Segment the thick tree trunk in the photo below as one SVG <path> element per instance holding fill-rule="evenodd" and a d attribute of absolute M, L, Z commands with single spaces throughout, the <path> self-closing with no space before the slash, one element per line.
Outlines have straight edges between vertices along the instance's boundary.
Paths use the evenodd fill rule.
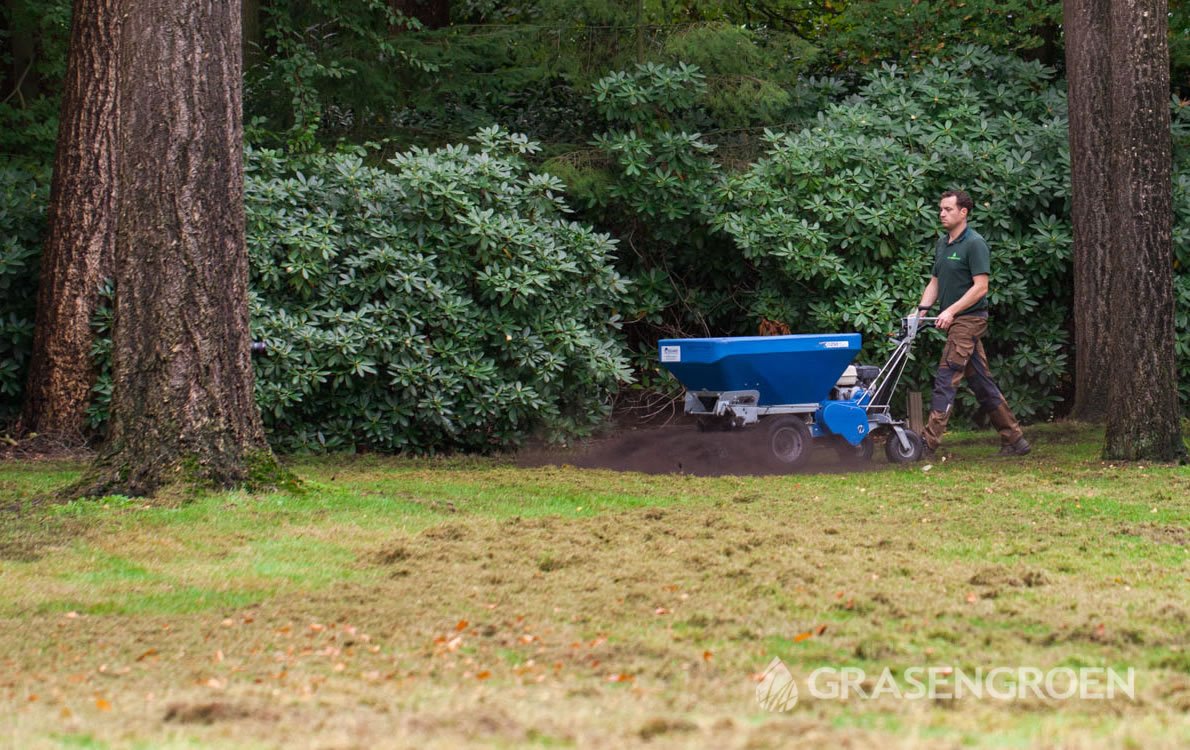
<path fill-rule="evenodd" d="M 80 486 L 82 494 L 146 495 L 173 484 L 220 487 L 277 481 L 276 465 L 264 436 L 253 394 L 247 298 L 247 262 L 243 195 L 240 4 L 221 0 L 123 0 L 119 108 L 118 196 L 119 216 L 116 252 L 116 298 L 113 340 L 113 395 L 110 433 L 104 451 Z"/>
<path fill-rule="evenodd" d="M 1117 243 L 1112 265 L 1110 300 L 1110 378 L 1105 457 L 1111 459 L 1175 460 L 1184 456 L 1177 391 L 1172 270 L 1172 229 L 1171 140 L 1169 106 L 1169 64 L 1167 40 L 1167 3 L 1163 0 L 1112 0 L 1110 28 L 1112 157 L 1111 172 L 1114 185 L 1111 223 Z"/>
<path fill-rule="evenodd" d="M 115 143 L 117 119 L 116 101 L 119 25 L 115 0 L 74 0 L 71 35 L 48 216 L 48 233 L 41 261 L 35 333 L 20 432 L 32 433 L 66 445 L 81 443 L 85 416 L 94 376 L 90 355 L 93 339 L 90 323 L 98 302 L 100 281 L 110 273 L 115 237 Z"/>
<path fill-rule="evenodd" d="M 1107 297 L 1113 234 L 1111 204 L 1112 188 L 1110 160 L 1112 129 L 1111 118 L 1109 40 L 1110 0 L 1065 0 L 1064 9 L 1069 98 L 1069 136 L 1072 178 L 1074 262 L 1075 394 L 1071 418 L 1091 422 L 1105 421 L 1110 370 L 1108 329 L 1112 312 Z"/>

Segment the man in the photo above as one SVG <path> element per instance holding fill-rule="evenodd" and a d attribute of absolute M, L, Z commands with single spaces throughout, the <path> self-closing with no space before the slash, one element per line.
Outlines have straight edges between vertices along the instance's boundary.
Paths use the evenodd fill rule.
<path fill-rule="evenodd" d="M 941 306 L 935 326 L 947 332 L 947 340 L 936 374 L 929 418 L 923 437 L 927 457 L 938 450 L 953 404 L 958 384 L 964 377 L 1001 436 L 1001 454 L 1015 456 L 1027 454 L 1031 449 L 1015 417 L 991 375 L 981 339 L 987 330 L 988 314 L 987 292 L 990 269 L 990 255 L 986 241 L 968 225 L 968 218 L 975 205 L 969 195 L 962 190 L 945 192 L 941 197 L 939 207 L 940 220 L 945 233 L 938 239 L 931 278 L 922 295 L 916 315 L 920 316 L 931 309 L 936 302 Z"/>

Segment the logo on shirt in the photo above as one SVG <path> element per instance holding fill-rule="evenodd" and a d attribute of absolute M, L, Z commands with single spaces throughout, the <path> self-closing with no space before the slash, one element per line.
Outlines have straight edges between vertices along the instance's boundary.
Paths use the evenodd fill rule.
<path fill-rule="evenodd" d="M 962 259 L 958 256 L 957 251 L 956 252 L 952 252 L 952 254 L 946 259 L 950 260 L 957 261 Z"/>

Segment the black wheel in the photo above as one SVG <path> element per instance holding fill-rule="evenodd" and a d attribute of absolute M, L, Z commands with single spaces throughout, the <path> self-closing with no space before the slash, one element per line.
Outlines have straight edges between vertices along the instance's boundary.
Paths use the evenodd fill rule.
<path fill-rule="evenodd" d="M 867 437 L 857 446 L 852 445 L 842 438 L 837 438 L 834 447 L 837 455 L 841 461 L 858 463 L 867 462 L 872 458 L 874 450 L 874 445 L 871 438 Z"/>
<path fill-rule="evenodd" d="M 885 451 L 890 463 L 904 464 L 916 461 L 921 458 L 923 450 L 922 438 L 914 431 L 906 429 L 904 434 L 909 443 L 908 451 L 902 444 L 895 432 L 889 431 L 885 446 Z"/>
<path fill-rule="evenodd" d="M 768 438 L 769 459 L 775 466 L 791 469 L 801 465 L 809 455 L 810 435 L 809 430 L 804 420 L 795 416 L 787 416 L 775 419 L 769 427 L 767 434 Z"/>

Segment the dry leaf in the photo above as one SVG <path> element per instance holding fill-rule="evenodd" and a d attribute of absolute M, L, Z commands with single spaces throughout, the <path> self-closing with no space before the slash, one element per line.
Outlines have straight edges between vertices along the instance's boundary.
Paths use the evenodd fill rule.
<path fill-rule="evenodd" d="M 976 603 L 978 599 L 977 595 L 973 592 L 969 592 L 966 597 L 967 603 L 972 604 Z"/>
<path fill-rule="evenodd" d="M 827 624 L 822 624 L 815 630 L 815 634 L 819 636 L 823 635 L 827 629 Z"/>
<path fill-rule="evenodd" d="M 101 698 L 96 698 L 95 704 L 98 710 L 103 711 L 110 711 L 112 707 L 111 703 L 105 699 Z"/>
<path fill-rule="evenodd" d="M 703 653 L 703 660 L 709 662 L 713 657 L 713 653 L 709 650 L 705 650 Z"/>
<path fill-rule="evenodd" d="M 632 675 L 623 673 L 615 673 L 608 676 L 608 682 L 615 682 L 619 683 L 628 682 L 632 682 L 634 678 Z"/>
<path fill-rule="evenodd" d="M 476 679 L 481 680 L 488 680 L 491 676 L 491 672 L 488 670 L 482 670 L 476 674 Z"/>
<path fill-rule="evenodd" d="M 813 636 L 813 632 L 802 632 L 804 633 L 797 634 L 794 638 L 794 643 L 798 643 L 808 639 Z"/>
<path fill-rule="evenodd" d="M 464 619 L 460 619 L 457 623 L 455 627 L 455 631 L 462 631 L 466 629 L 469 625 L 468 621 Z"/>

